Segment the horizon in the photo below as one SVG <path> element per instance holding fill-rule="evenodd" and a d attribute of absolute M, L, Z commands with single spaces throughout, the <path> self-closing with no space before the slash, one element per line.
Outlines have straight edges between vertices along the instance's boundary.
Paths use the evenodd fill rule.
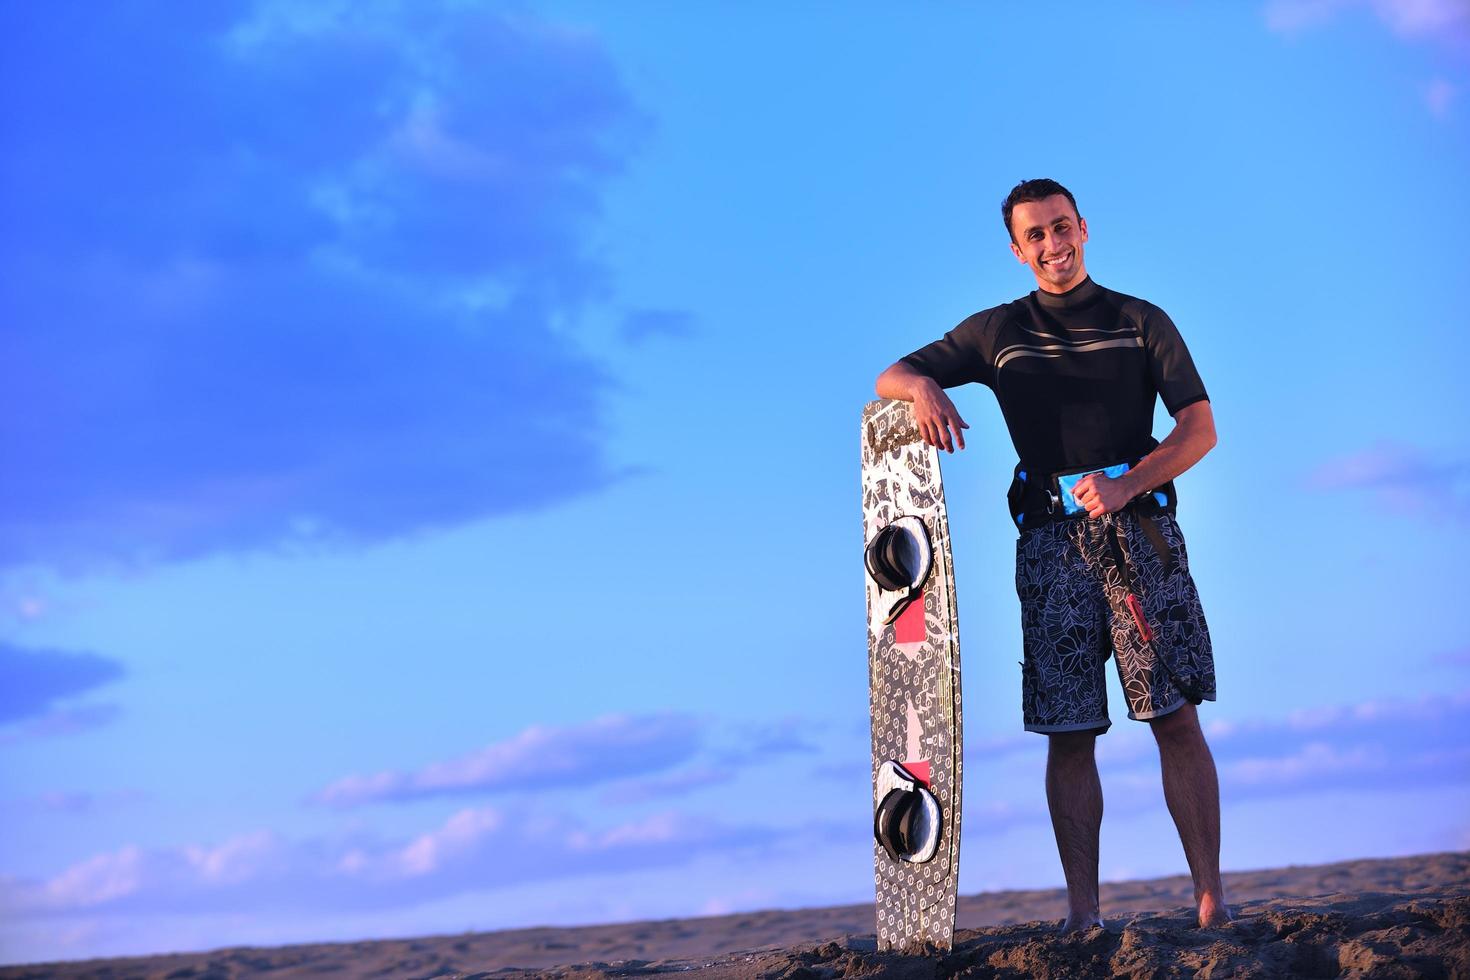
<path fill-rule="evenodd" d="M 1036 288 L 1010 253 L 998 206 L 1018 179 L 1049 175 L 1071 189 L 1088 224 L 1087 269 L 1098 283 L 1157 303 L 1179 327 L 1212 399 L 1220 445 L 1179 480 L 1179 515 L 1214 643 L 1221 693 L 1199 711 L 1221 774 L 1224 871 L 1470 849 L 1470 622 L 1456 561 L 1470 539 L 1470 391 L 1460 377 L 1470 341 L 1452 270 L 1465 264 L 1453 230 L 1470 215 L 1470 12 L 1458 1 L 1274 0 L 1231 7 L 1063 4 L 1039 64 L 1024 13 L 947 8 L 648 6 L 618 13 L 584 0 L 343 4 L 240 0 L 196 11 L 157 4 L 4 8 L 0 208 L 4 495 L 0 534 L 0 963 L 859 904 L 872 898 L 858 420 L 880 370 L 974 314 Z M 1005 492 L 1016 457 L 990 391 L 952 388 L 969 448 L 943 458 L 960 614 L 966 743 L 960 895 L 1062 882 L 1041 782 L 1045 740 L 1021 731 L 1019 614 Z M 1103 881 L 1185 874 L 1146 725 L 1130 722 L 1110 675 L 1111 731 L 1097 742 L 1104 789 Z"/>

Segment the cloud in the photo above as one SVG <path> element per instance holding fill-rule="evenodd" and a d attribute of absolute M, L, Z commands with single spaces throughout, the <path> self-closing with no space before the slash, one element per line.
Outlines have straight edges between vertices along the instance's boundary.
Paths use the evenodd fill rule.
<path fill-rule="evenodd" d="M 1328 23 L 1344 11 L 1369 10 L 1398 35 L 1405 37 L 1435 36 L 1464 27 L 1470 22 L 1470 5 L 1463 0 L 1269 0 L 1263 8 L 1268 29 L 1283 33 L 1296 33 Z"/>
<path fill-rule="evenodd" d="M 738 774 L 734 769 L 699 765 L 673 773 L 650 778 L 624 781 L 608 789 L 602 796 L 604 802 L 615 804 L 629 804 L 642 803 L 651 800 L 686 795 L 711 786 L 732 782 Z"/>
<path fill-rule="evenodd" d="M 1466 692 L 1413 699 L 1372 700 L 1358 704 L 1300 711 L 1280 720 L 1208 725 L 1206 729 L 1221 777 L 1222 793 L 1231 798 L 1294 794 L 1332 789 L 1379 791 L 1470 783 L 1470 745 L 1465 745 L 1463 733 L 1470 727 L 1470 691 Z"/>
<path fill-rule="evenodd" d="M 1436 457 L 1419 448 L 1392 441 L 1382 441 L 1365 449 L 1331 458 L 1319 464 L 1306 475 L 1304 482 L 1305 489 L 1319 492 L 1353 490 L 1369 491 L 1380 505 L 1396 513 L 1438 520 L 1460 520 L 1470 503 L 1470 461 L 1455 456 Z"/>
<path fill-rule="evenodd" d="M 399 907 L 457 894 L 567 877 L 683 865 L 708 854 L 749 851 L 767 853 L 805 837 L 829 835 L 831 829 L 818 826 L 790 829 L 737 825 L 682 813 L 664 812 L 604 827 L 594 827 L 572 817 L 535 811 L 483 807 L 462 809 L 423 833 L 401 840 L 289 840 L 267 830 L 247 833 L 216 843 L 151 849 L 132 844 L 85 859 L 44 880 L 0 879 L 0 909 L 10 919 L 101 913 L 250 911 L 261 907 L 309 909 L 314 912 Z"/>
<path fill-rule="evenodd" d="M 1434 655 L 1431 659 L 1434 663 L 1445 666 L 1464 668 L 1470 668 L 1470 646 L 1459 650 L 1444 651 Z"/>
<path fill-rule="evenodd" d="M 335 781 L 311 797 L 313 802 L 340 807 L 438 797 L 526 794 L 611 784 L 602 796 L 603 802 L 624 804 L 687 795 L 707 787 L 732 782 L 743 770 L 758 769 L 781 755 L 817 752 L 811 737 L 816 727 L 803 719 L 787 718 L 770 722 L 721 724 L 676 712 L 638 716 L 610 715 L 589 722 L 560 726 L 533 725 L 512 737 L 454 759 L 432 763 L 410 772 L 387 771 L 369 775 L 351 775 Z"/>
<path fill-rule="evenodd" d="M 610 295 L 611 281 L 586 244 L 606 180 L 620 170 L 645 125 L 595 38 L 495 8 L 442 1 L 411 4 L 212 3 L 184 10 L 163 2 L 81 7 L 0 8 L 8 55 L 0 71 L 5 123 L 0 141 L 0 264 L 0 386 L 9 409 L 0 414 L 0 448 L 8 473 L 0 503 L 0 564 L 68 564 L 178 558 L 289 541 L 373 540 L 541 506 L 601 488 L 619 475 L 602 450 L 609 372 L 576 341 L 578 315 Z"/>
<path fill-rule="evenodd" d="M 18 724 L 8 731 L 0 731 L 0 747 L 34 738 L 44 738 L 78 734 L 111 724 L 121 716 L 122 710 L 119 705 L 112 703 L 95 703 L 73 706 L 60 706 L 52 709 L 42 716 Z"/>
<path fill-rule="evenodd" d="M 120 662 L 94 653 L 41 649 L 27 649 L 0 641 L 0 725 L 29 720 L 44 727 L 50 724 L 53 733 L 99 724 L 111 719 L 111 706 L 100 706 L 61 708 L 56 703 L 80 695 L 121 678 L 125 670 Z"/>
<path fill-rule="evenodd" d="M 1442 118 L 1447 116 L 1459 90 L 1456 85 L 1444 78 L 1435 78 L 1425 87 L 1425 100 L 1432 113 L 1436 116 Z"/>
<path fill-rule="evenodd" d="M 318 802 L 341 807 L 443 796 L 539 791 L 547 789 L 588 786 L 660 771 L 692 759 L 700 749 L 705 727 L 691 717 L 673 714 L 642 716 L 611 715 L 585 723 L 559 727 L 538 725 L 458 759 L 433 763 L 412 772 L 382 772 L 368 776 L 353 775 L 332 783 L 313 797 Z"/>
<path fill-rule="evenodd" d="M 685 311 L 645 309 L 631 312 L 623 320 L 621 331 L 623 338 L 630 343 L 639 344 L 657 337 L 681 339 L 693 336 L 696 331 L 694 317 Z"/>
<path fill-rule="evenodd" d="M 1462 734 L 1470 728 L 1470 692 L 1400 699 L 1383 699 L 1303 710 L 1281 718 L 1234 721 L 1202 719 L 1219 777 L 1224 804 L 1255 799 L 1304 796 L 1329 791 L 1384 793 L 1470 785 L 1470 748 Z M 1162 805 L 1158 754 L 1151 734 L 1143 725 L 1117 725 L 1098 741 L 1098 764 L 1110 813 L 1135 813 Z M 1029 744 L 1006 736 L 988 741 L 994 751 L 976 752 L 979 740 L 967 743 L 967 778 L 988 787 L 1008 785 L 997 773 L 1004 771 L 1011 776 L 1026 770 L 996 769 L 1016 763 L 1034 767 L 1035 787 L 1040 785 L 1045 753 L 1045 739 L 1033 735 Z M 997 828 L 1046 819 L 1044 811 L 1023 804 L 1031 785 L 1013 799 L 985 797 L 1004 811 L 995 816 Z M 967 826 L 988 833 L 987 818 L 972 817 L 967 806 Z"/>
<path fill-rule="evenodd" d="M 145 798 L 144 794 L 136 790 L 121 790 L 101 793 L 86 791 L 48 791 L 29 797 L 0 801 L 0 809 L 15 812 L 28 812 L 74 814 L 89 814 L 104 813 L 133 804 Z"/>

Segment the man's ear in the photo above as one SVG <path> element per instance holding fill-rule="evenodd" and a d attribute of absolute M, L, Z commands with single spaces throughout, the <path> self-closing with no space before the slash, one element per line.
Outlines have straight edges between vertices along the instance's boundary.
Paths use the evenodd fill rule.
<path fill-rule="evenodd" d="M 1021 264 L 1026 264 L 1027 260 L 1018 246 L 1014 241 L 1010 242 L 1010 249 Z"/>
<path fill-rule="evenodd" d="M 1078 222 L 1082 235 L 1082 239 L 1084 243 L 1088 240 L 1088 229 L 1086 220 L 1079 215 Z"/>

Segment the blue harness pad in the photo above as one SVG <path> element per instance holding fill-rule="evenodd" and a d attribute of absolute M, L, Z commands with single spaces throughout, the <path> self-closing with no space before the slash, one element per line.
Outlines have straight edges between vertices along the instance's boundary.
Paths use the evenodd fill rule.
<path fill-rule="evenodd" d="M 1087 470 L 1071 474 L 1056 476 L 1060 499 L 1066 515 L 1072 515 L 1085 511 L 1073 495 L 1073 489 L 1082 478 L 1093 473 L 1101 473 L 1110 478 L 1116 478 L 1127 472 L 1131 466 L 1127 463 L 1119 463 L 1100 469 Z"/>

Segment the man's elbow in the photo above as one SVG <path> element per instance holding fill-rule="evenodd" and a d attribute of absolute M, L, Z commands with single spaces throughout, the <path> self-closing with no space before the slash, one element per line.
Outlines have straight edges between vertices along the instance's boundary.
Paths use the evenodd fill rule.
<path fill-rule="evenodd" d="M 1213 414 L 1208 402 L 1201 402 L 1202 409 L 1197 412 L 1194 417 L 1196 437 L 1202 450 L 1202 455 L 1212 450 L 1218 443 L 1218 437 L 1214 421 Z"/>
<path fill-rule="evenodd" d="M 875 392 L 879 398 L 896 398 L 901 388 L 900 378 L 903 368 L 902 362 L 896 362 L 880 373 L 875 382 Z"/>

